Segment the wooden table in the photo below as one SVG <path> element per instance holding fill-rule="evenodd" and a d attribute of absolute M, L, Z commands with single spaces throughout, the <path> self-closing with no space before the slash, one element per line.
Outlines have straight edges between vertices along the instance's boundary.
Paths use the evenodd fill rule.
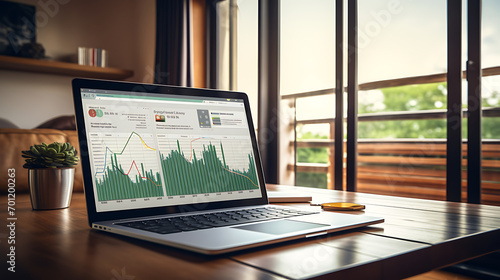
<path fill-rule="evenodd" d="M 2 229 L 0 233 L 1 279 L 224 279 L 291 279 L 313 278 L 358 279 L 400 279 L 482 255 L 500 249 L 500 207 L 445 202 L 296 187 L 274 186 L 280 190 L 303 192 L 312 195 L 315 202 L 349 201 L 367 205 L 365 211 L 349 213 L 353 215 L 367 215 L 385 217 L 385 223 L 358 230 L 339 233 L 324 237 L 290 242 L 218 256 L 206 256 L 94 230 L 88 227 L 83 193 L 75 193 L 68 209 L 44 211 L 32 211 L 28 194 L 16 195 L 15 216 L 7 216 L 7 197 L 3 196 L 0 202 Z M 6 227 L 9 218 L 17 217 L 15 231 L 15 274 L 7 271 L 6 259 L 12 245 L 7 244 L 7 236 L 12 233 Z M 293 205 L 304 209 L 319 208 L 302 203 Z"/>

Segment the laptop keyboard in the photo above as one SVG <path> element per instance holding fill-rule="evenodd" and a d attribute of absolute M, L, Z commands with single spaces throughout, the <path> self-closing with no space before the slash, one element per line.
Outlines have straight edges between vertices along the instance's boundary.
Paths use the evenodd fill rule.
<path fill-rule="evenodd" d="M 141 221 L 137 221 L 121 223 L 115 223 L 118 225 L 152 232 L 160 234 L 165 234 L 202 229 L 235 225 L 268 220 L 313 214 L 316 214 L 317 212 L 304 211 L 296 209 L 281 208 L 275 207 L 261 207 L 257 208 L 203 214 L 153 219 Z"/>

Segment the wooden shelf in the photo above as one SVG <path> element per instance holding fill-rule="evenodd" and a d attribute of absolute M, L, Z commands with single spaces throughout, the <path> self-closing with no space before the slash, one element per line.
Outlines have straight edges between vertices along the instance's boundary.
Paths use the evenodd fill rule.
<path fill-rule="evenodd" d="M 0 56 L 0 69 L 21 71 L 69 76 L 91 78 L 106 79 L 121 80 L 133 76 L 134 72 L 130 70 L 108 67 L 99 67 L 79 65 L 74 63 L 61 62 L 48 60 L 24 58 L 5 56 Z"/>

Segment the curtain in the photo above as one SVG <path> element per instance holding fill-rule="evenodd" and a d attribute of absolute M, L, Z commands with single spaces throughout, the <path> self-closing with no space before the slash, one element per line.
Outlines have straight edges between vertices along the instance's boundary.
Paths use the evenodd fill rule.
<path fill-rule="evenodd" d="M 193 57 L 192 34 L 192 7 L 191 0 L 157 0 L 156 5 L 157 14 L 156 25 L 156 45 L 155 68 L 155 83 L 191 87 L 193 86 Z"/>

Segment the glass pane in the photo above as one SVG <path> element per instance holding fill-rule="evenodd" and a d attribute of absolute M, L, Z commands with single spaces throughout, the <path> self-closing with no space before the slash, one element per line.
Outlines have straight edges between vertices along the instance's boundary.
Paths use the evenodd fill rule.
<path fill-rule="evenodd" d="M 325 140 L 329 139 L 329 129 L 330 125 L 327 123 L 323 123 L 325 124 L 315 124 L 297 125 L 297 139 L 302 140 L 321 139 Z M 306 161 L 304 162 L 308 162 L 310 161 Z"/>
<path fill-rule="evenodd" d="M 483 70 L 483 74 L 489 74 L 482 79 L 482 104 L 483 108 L 482 129 L 483 144 L 482 145 L 482 203 L 496 205 L 500 205 L 500 164 L 500 70 L 500 51 L 500 17 L 497 15 L 500 10 L 500 1 L 492 0 L 482 0 L 482 46 L 482 68 L 496 68 L 496 70 L 488 73 Z"/>
<path fill-rule="evenodd" d="M 291 119 L 291 127 L 296 120 L 296 131 L 283 129 L 286 133 L 280 134 L 280 141 L 288 141 L 293 144 L 293 139 L 297 138 L 297 151 L 292 144 L 291 152 L 295 154 L 290 159 L 287 170 L 291 173 L 296 169 L 297 173 L 290 176 L 296 185 L 326 188 L 331 186 L 331 178 L 333 150 L 331 143 L 331 121 L 335 114 L 335 102 L 333 91 L 335 80 L 335 1 L 327 0 L 314 0 L 310 1 L 294 0 L 280 1 L 281 10 L 280 51 L 280 91 L 283 98 L 282 108 L 292 107 L 295 111 L 295 115 Z M 306 97 L 296 98 L 290 95 L 319 90 L 326 90 L 321 93 Z M 289 127 L 290 123 L 281 122 L 283 128 Z M 294 162 L 298 162 L 297 167 L 293 166 Z"/>
<path fill-rule="evenodd" d="M 323 188 L 327 188 L 331 182 L 331 175 L 328 168 L 330 163 L 333 150 L 331 149 L 329 131 L 330 125 L 326 123 L 322 124 L 307 124 L 305 125 L 299 124 L 296 129 L 297 133 L 297 142 L 296 160 L 298 165 L 297 168 L 298 171 L 296 175 L 296 185 L 303 186 Z"/>
<path fill-rule="evenodd" d="M 255 125 L 257 124 L 258 84 L 258 1 L 250 0 L 238 0 L 237 3 L 238 6 L 237 13 L 237 85 L 236 90 L 244 92 L 249 95 L 251 109 Z"/>
<path fill-rule="evenodd" d="M 297 176 L 296 183 L 297 186 L 311 187 L 320 188 L 327 188 L 327 174 L 323 173 L 301 172 L 297 172 Z"/>
<path fill-rule="evenodd" d="M 413 1 L 359 0 L 358 5 L 359 78 L 360 88 L 367 82 L 381 81 L 379 88 L 359 91 L 358 100 L 358 191 L 363 192 L 445 200 L 446 191 L 446 110 L 448 92 L 444 74 L 442 82 L 437 83 L 426 78 L 425 75 L 447 73 L 447 16 L 445 0 L 435 0 Z M 410 84 L 401 78 L 420 77 Z"/>
<path fill-rule="evenodd" d="M 330 88 L 334 88 L 335 76 L 335 32 L 335 23 L 334 25 L 335 16 L 334 1 L 328 0 L 314 0 L 310 1 L 296 0 L 281 1 L 281 15 L 280 85 L 281 95 L 286 94 L 297 93 Z"/>
<path fill-rule="evenodd" d="M 498 51 L 500 46 L 500 39 L 499 35 L 500 21 L 499 13 L 500 9 L 500 1 L 496 0 L 482 0 L 482 25 L 483 23 L 482 32 L 482 65 L 484 68 L 491 67 L 496 67 L 500 66 L 500 52 Z"/>
<path fill-rule="evenodd" d="M 335 118 L 335 97 L 332 93 L 327 95 L 315 96 L 311 97 L 297 98 L 296 111 L 297 116 L 297 120 L 309 120 L 314 119 Z"/>
<path fill-rule="evenodd" d="M 221 1 L 216 3 L 217 16 L 217 25 L 218 29 L 217 38 L 216 37 L 218 48 L 217 52 L 218 78 L 217 85 L 218 89 L 229 90 L 229 86 L 230 74 L 229 68 L 230 54 L 229 49 L 231 44 L 230 39 L 231 39 L 230 34 L 230 1 L 229 0 L 225 1 Z"/>
<path fill-rule="evenodd" d="M 359 83 L 398 78 L 446 72 L 447 68 L 446 42 L 447 38 L 446 18 L 446 0 L 424 0 L 419 1 L 405 0 L 398 1 L 376 0 L 359 0 L 358 9 L 359 76 Z"/>

